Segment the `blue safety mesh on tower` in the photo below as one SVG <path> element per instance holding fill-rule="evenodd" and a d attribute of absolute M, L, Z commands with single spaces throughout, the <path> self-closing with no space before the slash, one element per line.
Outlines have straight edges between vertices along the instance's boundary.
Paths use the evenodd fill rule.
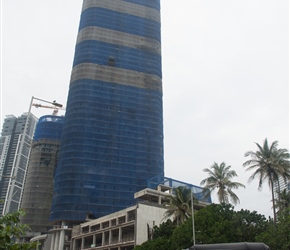
<path fill-rule="evenodd" d="M 61 139 L 62 129 L 63 129 L 64 117 L 59 116 L 47 115 L 39 118 L 36 128 L 34 136 L 34 141 L 38 141 L 40 139 L 52 139 L 59 140 Z"/>
<path fill-rule="evenodd" d="M 61 144 L 59 161 L 55 174 L 54 193 L 50 220 L 55 221 L 83 221 L 88 213 L 93 213 L 97 218 L 125 208 L 135 203 L 134 198 L 134 193 L 147 187 L 147 180 L 157 175 L 164 175 L 163 144 L 163 126 L 160 33 L 160 1 L 141 1 L 85 0 L 83 6 L 67 104 L 65 120 Z"/>
<path fill-rule="evenodd" d="M 184 182 L 177 180 L 171 178 L 165 177 L 162 175 L 158 175 L 148 180 L 147 183 L 148 188 L 154 189 L 158 188 L 156 187 L 161 184 L 167 186 L 174 188 L 176 188 L 180 186 L 185 186 L 191 189 L 193 194 L 196 200 L 209 203 L 212 203 L 211 196 L 209 196 L 205 198 L 205 189 L 201 187 Z"/>

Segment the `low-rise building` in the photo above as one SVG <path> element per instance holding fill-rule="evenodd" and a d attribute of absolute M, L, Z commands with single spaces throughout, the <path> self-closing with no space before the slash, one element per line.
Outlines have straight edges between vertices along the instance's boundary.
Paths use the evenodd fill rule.
<path fill-rule="evenodd" d="M 141 244 L 152 237 L 152 230 L 154 226 L 162 223 L 166 209 L 160 206 L 152 205 L 152 203 L 141 203 L 101 218 L 84 223 L 79 226 L 74 227 L 72 237 L 72 250 L 89 249 L 112 250 L 129 250 L 134 249 L 135 245 Z"/>
<path fill-rule="evenodd" d="M 134 194 L 135 199 L 142 200 L 142 202 L 130 207 L 103 217 L 83 223 L 83 224 L 74 227 L 72 231 L 72 250 L 94 249 L 103 250 L 132 250 L 136 245 L 140 245 L 153 237 L 152 236 L 154 226 L 158 226 L 167 220 L 164 215 L 167 210 L 162 204 L 170 199 L 168 197 L 172 195 L 172 187 L 163 185 L 159 185 L 156 190 L 147 188 Z M 198 209 L 208 204 L 208 203 L 202 202 L 195 206 Z"/>
<path fill-rule="evenodd" d="M 91 211 L 87 213 L 86 221 L 80 224 L 77 221 L 69 224 L 63 221 L 55 225 L 49 230 L 49 234 L 41 249 L 60 250 L 77 250 L 92 249 L 101 250 L 132 250 L 136 245 L 140 245 L 146 241 L 152 238 L 154 226 L 158 226 L 172 217 L 164 217 L 168 207 L 162 203 L 170 201 L 170 197 L 174 195 L 173 188 L 181 186 L 186 186 L 192 190 L 193 196 L 198 202 L 194 205 L 194 209 L 197 210 L 211 203 L 211 199 L 209 196 L 205 201 L 202 196 L 202 188 L 194 185 L 172 179 L 165 177 L 162 182 L 159 178 L 149 180 L 147 188 L 135 193 L 134 196 L 136 203 L 130 207 L 124 209 L 96 219 Z M 35 237 L 30 241 L 40 241 L 39 237 Z M 160 184 L 156 184 L 158 180 Z"/>

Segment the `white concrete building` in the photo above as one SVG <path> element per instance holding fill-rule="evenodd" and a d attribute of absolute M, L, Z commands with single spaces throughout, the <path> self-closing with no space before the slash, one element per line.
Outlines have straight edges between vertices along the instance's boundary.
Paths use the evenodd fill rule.
<path fill-rule="evenodd" d="M 150 189 L 148 188 L 135 193 L 134 198 L 138 198 L 144 200 L 144 203 L 139 203 L 131 207 L 97 219 L 87 222 L 73 228 L 72 235 L 72 249 L 75 250 L 88 249 L 111 250 L 130 250 L 146 241 L 152 237 L 152 230 L 155 225 L 159 225 L 166 220 L 164 220 L 164 215 L 167 209 L 160 204 L 169 199 L 167 197 L 172 195 L 172 188 L 167 186 L 159 185 L 157 190 Z"/>
<path fill-rule="evenodd" d="M 150 203 L 141 203 L 131 207 L 86 223 L 84 223 L 77 227 L 74 227 L 72 234 L 72 250 L 89 249 L 112 250 L 131 250 L 137 245 L 139 245 L 151 238 L 151 233 L 154 226 L 162 223 L 166 209 L 160 206 L 155 206 Z"/>
<path fill-rule="evenodd" d="M 46 246 L 50 246 L 49 250 L 82 250 L 86 249 L 107 250 L 132 250 L 136 245 L 140 245 L 152 237 L 153 227 L 158 226 L 167 220 L 164 216 L 167 209 L 162 205 L 165 201 L 169 201 L 169 197 L 172 196 L 172 187 L 160 183 L 156 189 L 147 188 L 134 194 L 134 198 L 138 200 L 137 204 L 127 208 L 111 214 L 95 219 L 89 218 L 93 215 L 90 213 L 87 214 L 87 221 L 81 224 L 68 224 L 61 222 L 53 227 L 48 233 L 52 236 L 43 245 L 42 249 L 47 249 Z M 200 200 L 194 207 L 197 210 L 211 203 Z M 194 191 L 201 191 L 195 186 L 188 186 Z M 35 237 L 30 241 L 39 241 L 39 237 Z M 172 179 L 169 179 L 179 184 L 182 183 Z"/>

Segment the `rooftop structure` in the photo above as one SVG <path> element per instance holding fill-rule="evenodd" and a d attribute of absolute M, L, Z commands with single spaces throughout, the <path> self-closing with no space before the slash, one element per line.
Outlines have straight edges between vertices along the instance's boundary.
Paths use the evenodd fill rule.
<path fill-rule="evenodd" d="M 152 178 L 147 181 L 147 185 L 149 189 L 155 189 L 158 185 L 158 190 L 164 191 L 164 187 L 166 189 L 170 187 L 171 189 L 176 188 L 182 186 L 184 186 L 192 190 L 192 192 L 194 196 L 194 198 L 198 200 L 200 204 L 205 203 L 211 203 L 212 201 L 210 196 L 206 198 L 204 198 L 204 188 L 188 183 L 182 181 L 167 177 L 164 177 L 159 175 Z"/>

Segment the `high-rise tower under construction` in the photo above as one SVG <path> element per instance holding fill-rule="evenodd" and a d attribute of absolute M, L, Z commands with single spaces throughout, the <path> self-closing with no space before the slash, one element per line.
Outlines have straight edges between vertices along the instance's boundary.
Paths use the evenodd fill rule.
<path fill-rule="evenodd" d="M 54 193 L 50 218 L 53 221 L 83 221 L 88 213 L 98 217 L 117 211 L 131 205 L 134 201 L 133 194 L 147 186 L 147 180 L 158 175 L 164 176 L 163 145 L 162 79 L 161 66 L 160 22 L 160 0 L 84 0 L 76 46 L 70 85 L 59 160 L 55 174 Z"/>

